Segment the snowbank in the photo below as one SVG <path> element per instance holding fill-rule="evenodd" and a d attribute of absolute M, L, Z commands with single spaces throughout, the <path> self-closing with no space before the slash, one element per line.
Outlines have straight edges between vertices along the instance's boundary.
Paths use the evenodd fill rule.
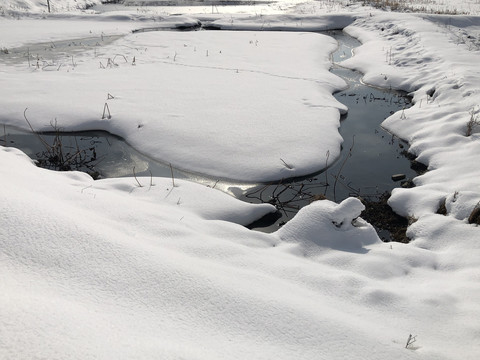
<path fill-rule="evenodd" d="M 372 227 L 357 217 L 364 206 L 356 199 L 348 199 L 338 205 L 327 201 L 314 203 L 303 210 L 277 234 L 255 233 L 229 221 L 245 223 L 272 210 L 270 205 L 246 205 L 213 189 L 176 180 L 175 188 L 170 179 L 140 178 L 141 188 L 132 178 L 94 181 L 82 172 L 58 173 L 36 168 L 27 157 L 15 149 L 2 148 L 0 152 L 2 187 L 0 242 L 2 270 L 0 286 L 0 357 L 26 359 L 35 356 L 49 358 L 57 356 L 70 359 L 99 358 L 218 358 L 234 359 L 348 357 L 353 353 L 365 358 L 433 359 L 474 358 L 477 321 L 471 315 L 478 308 L 478 282 L 472 276 L 478 268 L 478 257 L 469 256 L 469 270 L 450 253 L 439 253 L 405 245 L 380 243 Z M 405 350 L 408 334 L 418 335 L 418 342 Z M 454 347 L 464 342 L 470 344 L 470 350 Z"/>
<path fill-rule="evenodd" d="M 350 13 L 339 13 L 326 16 L 299 14 L 267 15 L 258 14 L 256 15 L 239 15 L 227 17 L 223 16 L 213 16 L 205 17 L 210 27 L 226 30 L 251 30 L 262 31 L 266 30 L 271 31 L 304 31 L 317 32 L 331 30 L 340 30 L 351 24 L 355 20 L 355 16 Z M 202 19 L 204 17 L 198 16 Z"/>
<path fill-rule="evenodd" d="M 338 156 L 342 140 L 338 132 L 340 112 L 346 112 L 346 107 L 335 100 L 331 94 L 345 86 L 344 81 L 329 72 L 329 54 L 338 46 L 332 38 L 320 34 L 261 32 L 168 32 L 155 31 L 128 34 L 109 45 L 91 47 L 88 51 L 68 54 L 46 53 L 40 60 L 20 58 L 15 67 L 0 65 L 2 76 L 0 122 L 26 128 L 23 112 L 28 107 L 28 118 L 36 130 L 51 130 L 50 122 L 55 121 L 64 131 L 92 129 L 106 130 L 123 137 L 138 150 L 178 168 L 217 177 L 248 181 L 270 181 L 313 173 L 325 167 L 328 151 L 330 164 Z M 294 52 L 285 44 L 295 44 Z"/>
<path fill-rule="evenodd" d="M 359 38 L 364 44 L 357 50 L 354 59 L 346 61 L 345 65 L 354 67 L 365 73 L 364 81 L 373 85 L 401 89 L 411 92 L 415 105 L 411 108 L 393 115 L 382 125 L 395 134 L 409 141 L 411 152 L 417 156 L 417 160 L 428 165 L 428 172 L 414 180 L 416 187 L 412 189 L 396 189 L 390 201 L 393 208 L 400 214 L 417 218 L 437 212 L 440 206 L 447 199 L 456 206 L 448 206 L 447 214 L 465 222 L 480 200 L 480 164 L 477 160 L 480 149 L 479 135 L 480 129 L 478 124 L 480 96 L 478 86 L 480 79 L 478 64 L 479 49 L 475 42 L 480 34 L 480 21 L 478 17 L 459 17 L 449 20 L 444 16 L 388 14 L 376 14 L 373 22 L 368 19 L 361 20 L 346 29 L 351 34 Z M 372 59 L 380 59 L 374 66 Z"/>
<path fill-rule="evenodd" d="M 452 334 L 428 336 L 430 332 L 455 314 L 466 320 L 451 306 L 459 300 L 440 287 L 434 295 L 415 282 L 439 280 L 434 270 L 443 263 L 430 252 L 406 246 L 380 243 L 372 228 L 357 217 L 363 206 L 355 199 L 348 199 L 339 205 L 322 201 L 306 208 L 278 234 L 255 233 L 225 220 L 247 221 L 273 209 L 267 205 L 258 206 L 243 204 L 213 189 L 179 181 L 172 187 L 171 179 L 138 179 L 145 187 L 138 187 L 133 179 L 115 179 L 96 181 L 81 173 L 56 173 L 37 168 L 19 151 L 3 147 L 0 152 L 1 174 L 4 186 L 0 189 L 2 221 L 1 233 L 2 281 L 0 285 L 1 339 L 0 356 L 6 358 L 59 357 L 72 359 L 97 358 L 191 358 L 294 358 L 343 357 L 354 352 L 362 357 L 371 356 L 371 346 L 376 348 L 374 358 L 416 358 L 414 352 L 403 348 L 409 331 L 419 331 L 422 357 L 428 359 L 449 358 L 444 346 L 439 348 L 439 342 L 473 338 L 459 324 L 452 324 Z M 401 285 L 410 272 L 414 276 L 408 289 Z M 450 312 L 429 318 L 441 308 Z"/>

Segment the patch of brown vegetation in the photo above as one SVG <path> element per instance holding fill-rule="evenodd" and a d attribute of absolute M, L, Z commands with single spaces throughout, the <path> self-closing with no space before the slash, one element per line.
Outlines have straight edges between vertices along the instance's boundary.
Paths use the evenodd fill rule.
<path fill-rule="evenodd" d="M 477 205 L 473 210 L 470 215 L 468 219 L 468 222 L 471 224 L 475 224 L 480 225 L 480 204 L 477 204 Z"/>

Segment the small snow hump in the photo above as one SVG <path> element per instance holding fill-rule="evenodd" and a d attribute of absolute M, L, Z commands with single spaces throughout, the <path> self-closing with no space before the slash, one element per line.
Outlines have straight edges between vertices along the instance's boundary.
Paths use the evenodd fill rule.
<path fill-rule="evenodd" d="M 285 225 L 276 233 L 282 241 L 293 243 L 297 243 L 302 249 L 304 254 L 313 255 L 326 249 L 330 249 L 353 252 L 366 252 L 363 246 L 381 242 L 376 232 L 372 226 L 359 217 L 361 213 L 365 208 L 361 201 L 355 198 L 347 198 L 339 204 L 327 200 L 317 201 L 305 207 L 289 222 Z"/>

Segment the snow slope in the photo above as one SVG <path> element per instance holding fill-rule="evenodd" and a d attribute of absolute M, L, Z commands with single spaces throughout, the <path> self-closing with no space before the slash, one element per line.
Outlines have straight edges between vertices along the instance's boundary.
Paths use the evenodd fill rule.
<path fill-rule="evenodd" d="M 92 180 L 82 173 L 55 173 L 37 168 L 18 150 L 3 148 L 1 152 L 2 199 L 0 311 L 0 358 L 140 358 L 219 358 L 239 359 L 250 358 L 308 359 L 350 357 L 353 353 L 362 358 L 454 358 L 460 351 L 449 346 L 475 340 L 475 321 L 466 311 L 475 307 L 475 297 L 470 302 L 460 301 L 462 292 L 451 291 L 460 286 L 462 291 L 468 291 L 469 281 L 463 270 L 451 271 L 447 256 L 405 245 L 381 243 L 371 226 L 356 218 L 364 207 L 357 199 L 348 199 L 339 205 L 326 201 L 305 208 L 277 234 L 255 233 L 225 220 L 245 221 L 271 210 L 270 206 L 241 205 L 229 196 L 202 186 L 180 182 L 173 189 L 170 179 L 153 179 L 154 186 L 148 186 L 150 179 L 139 179 L 145 187 L 137 187 L 133 179 Z M 419 333 L 418 350 L 404 349 L 409 332 Z M 475 348 L 461 351 L 462 358 L 472 358 Z M 439 331 L 445 323 L 449 324 L 449 331 Z M 436 284 L 433 291 L 427 284 Z"/>

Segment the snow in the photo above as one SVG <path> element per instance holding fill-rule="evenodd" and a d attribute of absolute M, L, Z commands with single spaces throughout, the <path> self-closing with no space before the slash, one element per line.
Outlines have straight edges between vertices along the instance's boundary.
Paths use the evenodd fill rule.
<path fill-rule="evenodd" d="M 340 114 L 348 109 L 333 98 L 332 93 L 346 86 L 344 81 L 327 71 L 330 66 L 329 55 L 337 46 L 334 40 L 324 35 L 306 33 L 190 32 L 135 32 L 99 49 L 58 61 L 54 55 L 37 67 L 34 59 L 30 67 L 24 59 L 13 70 L 10 66 L 3 70 L 2 87 L 2 107 L 1 122 L 28 128 L 28 123 L 19 121 L 27 107 L 29 121 L 36 130 L 52 130 L 48 123 L 54 120 L 64 130 L 102 129 L 123 137 L 138 150 L 180 168 L 213 176 L 245 181 L 270 181 L 313 173 L 325 167 L 325 158 L 317 155 L 330 153 L 330 160 L 338 156 L 342 139 L 338 133 Z M 111 119 L 102 119 L 106 102 L 111 112 Z M 294 52 L 284 45 L 286 41 L 297 44 Z M 262 158 L 252 161 L 252 154 L 263 154 Z M 302 138 L 302 146 L 291 140 Z M 301 113 L 301 121 L 292 121 Z M 115 99 L 107 100 L 107 94 L 113 95 Z"/>
<path fill-rule="evenodd" d="M 285 14 L 273 16 L 255 15 L 240 15 L 227 17 L 223 16 L 199 16 L 200 19 L 204 18 L 208 19 L 211 25 L 226 30 L 230 29 L 239 30 L 254 30 L 261 31 L 265 30 L 272 31 L 305 31 L 316 32 L 329 30 L 342 29 L 351 24 L 356 19 L 354 15 L 347 13 L 336 13 L 329 16 L 324 16 L 300 14 Z"/>
<path fill-rule="evenodd" d="M 368 245 L 380 242 L 373 227 L 359 218 L 361 213 L 365 207 L 358 199 L 352 198 L 348 198 L 338 205 L 327 201 L 318 201 L 302 209 L 297 216 L 281 228 L 277 233 L 280 239 L 289 242 L 293 240 L 300 245 L 301 249 L 295 251 L 301 251 L 307 256 L 324 250 L 323 248 L 348 251 L 360 252 L 364 250 L 364 245 Z M 320 239 L 318 236 L 319 232 L 324 234 Z M 308 246 L 309 241 L 314 242 Z M 329 233 L 324 233 L 329 229 Z"/>
<path fill-rule="evenodd" d="M 342 141 L 337 132 L 339 114 L 347 110 L 330 95 L 345 84 L 328 72 L 329 54 L 337 46 L 329 37 L 305 31 L 340 27 L 363 43 L 343 65 L 363 72 L 365 83 L 409 91 L 415 106 L 388 117 L 383 126 L 410 143 L 410 150 L 430 171 L 414 179 L 416 188 L 395 190 L 389 202 L 395 211 L 413 220 L 407 231 L 411 244 L 382 243 L 371 225 L 361 219 L 362 203 L 352 197 L 339 204 L 319 200 L 302 209 L 297 216 L 274 234 L 254 233 L 243 226 L 274 210 L 273 206 L 245 204 L 215 189 L 177 179 L 144 177 L 132 178 L 94 180 L 80 172 L 53 172 L 38 168 L 19 149 L 0 147 L 0 336 L 0 358 L 125 359 L 335 359 L 339 358 L 400 359 L 476 359 L 480 351 L 480 238 L 478 226 L 466 221 L 480 200 L 479 127 L 467 131 L 468 121 L 479 118 L 479 58 L 480 17 L 386 12 L 353 4 L 332 15 L 332 10 L 346 2 L 277 3 L 276 11 L 285 5 L 282 15 L 239 14 L 232 16 L 197 14 L 187 6 L 184 16 L 170 17 L 163 8 L 97 14 L 71 9 L 75 2 L 66 0 L 55 14 L 46 16 L 43 1 L 0 2 L 0 49 L 34 48 L 36 42 L 58 43 L 53 56 L 37 68 L 34 59 L 0 57 L 0 121 L 26 128 L 23 111 L 36 129 L 48 129 L 55 118 L 63 129 L 105 129 L 122 136 L 142 151 L 188 169 L 236 179 L 273 179 L 323 168 L 327 148 L 332 156 Z M 134 29 L 196 23 L 196 19 L 241 32 L 130 32 Z M 101 41 L 102 36 L 118 35 L 101 46 L 65 50 L 59 42 L 91 38 Z M 110 106 L 111 118 L 101 118 L 105 102 Z M 417 340 L 405 348 L 410 333 Z M 443 203 L 447 215 L 436 213 Z"/>

